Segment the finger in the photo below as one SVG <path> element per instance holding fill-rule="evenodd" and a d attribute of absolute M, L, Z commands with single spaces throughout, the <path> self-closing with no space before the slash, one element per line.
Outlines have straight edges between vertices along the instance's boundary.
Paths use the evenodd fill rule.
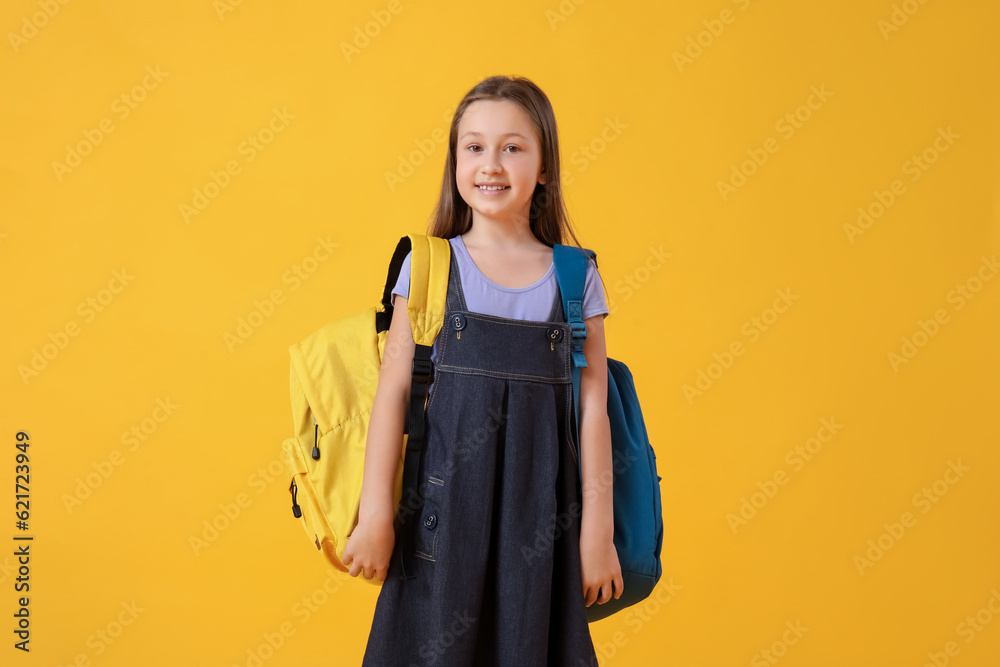
<path fill-rule="evenodd" d="M 616 599 L 620 598 L 623 592 L 623 586 L 624 584 L 622 575 L 620 573 L 616 575 L 615 579 L 616 593 L 615 597 Z"/>

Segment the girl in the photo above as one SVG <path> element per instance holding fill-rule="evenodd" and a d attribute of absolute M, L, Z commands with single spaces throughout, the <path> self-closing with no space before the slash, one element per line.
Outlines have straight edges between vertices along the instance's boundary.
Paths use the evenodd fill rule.
<path fill-rule="evenodd" d="M 578 448 L 574 434 L 571 342 L 554 271 L 552 245 L 572 235 L 562 199 L 556 122 L 548 98 L 533 82 L 521 77 L 493 76 L 476 85 L 461 101 L 452 120 L 440 199 L 428 234 L 450 240 L 451 262 L 445 322 L 432 348 L 433 376 L 426 405 L 427 441 L 419 471 L 423 504 L 406 525 L 407 540 L 396 539 L 392 487 L 408 404 L 414 344 L 405 311 L 409 285 L 409 254 L 393 292 L 393 316 L 385 349 L 402 352 L 384 357 L 369 426 L 358 523 L 344 550 L 351 576 L 377 577 L 382 584 L 363 662 L 364 667 L 598 665 L 584 607 L 621 596 L 623 583 L 613 536 L 610 429 L 607 413 L 607 363 L 602 319 L 609 313 L 594 261 L 589 262 L 584 298 L 586 368 L 582 368 Z M 413 572 L 404 580 L 399 561 L 401 547 L 412 549 Z M 584 490 L 578 488 L 580 459 Z"/>

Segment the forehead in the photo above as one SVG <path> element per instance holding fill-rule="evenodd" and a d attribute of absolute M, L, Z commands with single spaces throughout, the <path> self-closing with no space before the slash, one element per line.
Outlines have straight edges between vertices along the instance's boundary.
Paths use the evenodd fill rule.
<path fill-rule="evenodd" d="M 468 133 L 469 137 L 485 138 L 499 137 L 512 133 L 520 134 L 529 140 L 536 139 L 535 132 L 530 120 L 520 106 L 508 100 L 478 100 L 467 107 L 459 123 L 458 130 L 458 138 L 462 138 Z"/>

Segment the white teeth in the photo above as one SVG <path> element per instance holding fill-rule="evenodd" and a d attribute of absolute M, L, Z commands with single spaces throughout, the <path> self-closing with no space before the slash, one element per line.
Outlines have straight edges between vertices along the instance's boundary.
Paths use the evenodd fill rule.
<path fill-rule="evenodd" d="M 508 186 L 484 186 L 480 185 L 479 188 L 485 190 L 501 190 L 506 188 Z"/>

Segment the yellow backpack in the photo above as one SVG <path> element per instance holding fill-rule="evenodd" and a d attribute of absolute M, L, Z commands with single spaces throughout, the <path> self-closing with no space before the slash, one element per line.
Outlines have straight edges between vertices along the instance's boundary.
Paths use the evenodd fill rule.
<path fill-rule="evenodd" d="M 295 436 L 283 442 L 290 485 L 293 515 L 300 519 L 309 539 L 337 570 L 348 571 L 342 560 L 347 541 L 357 523 L 369 421 L 393 310 L 391 294 L 407 252 L 411 252 L 407 313 L 415 344 L 410 411 L 404 425 L 405 462 L 402 448 L 395 476 L 393 497 L 399 521 L 405 465 L 409 477 L 422 450 L 426 434 L 423 411 L 431 375 L 430 350 L 442 326 L 445 312 L 451 248 L 448 239 L 415 234 L 401 237 L 391 260 L 381 303 L 332 322 L 289 348 L 291 359 L 290 387 Z M 362 578 L 378 586 L 379 580 Z"/>

